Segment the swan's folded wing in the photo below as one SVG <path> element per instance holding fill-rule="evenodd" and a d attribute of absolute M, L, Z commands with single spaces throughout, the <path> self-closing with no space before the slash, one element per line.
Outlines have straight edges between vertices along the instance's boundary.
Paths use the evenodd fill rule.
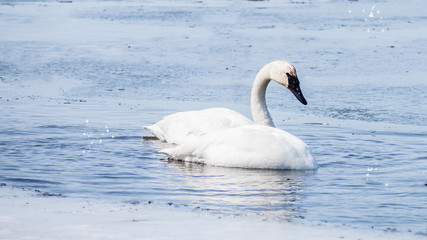
<path fill-rule="evenodd" d="M 218 131 L 223 129 L 232 128 L 253 123 L 253 122 L 241 114 L 232 110 L 223 108 L 210 108 L 205 110 L 195 111 L 179 112 L 167 116 L 152 126 L 145 126 L 143 128 L 149 131 L 161 140 L 169 143 L 180 144 L 188 141 L 192 138 L 201 136 L 211 132 Z"/>
<path fill-rule="evenodd" d="M 187 161 L 203 163 L 211 165 L 229 167 L 254 168 L 277 169 L 296 169 L 301 170 L 317 168 L 317 164 L 310 150 L 306 144 L 298 138 L 280 129 L 257 125 L 247 125 L 214 132 L 190 140 L 173 148 L 165 149 L 161 151 L 172 158 Z"/>

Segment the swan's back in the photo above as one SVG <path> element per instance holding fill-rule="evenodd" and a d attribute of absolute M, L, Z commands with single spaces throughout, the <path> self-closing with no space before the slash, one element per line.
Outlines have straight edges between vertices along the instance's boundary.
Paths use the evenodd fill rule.
<path fill-rule="evenodd" d="M 224 108 L 210 108 L 205 110 L 180 112 L 169 115 L 165 117 L 160 121 L 153 125 L 149 126 L 144 126 L 143 128 L 149 131 L 161 140 L 169 143 L 180 144 L 185 142 L 192 138 L 200 136 L 209 133 L 229 128 L 233 128 L 244 125 L 252 124 L 252 121 L 236 111 Z"/>
<path fill-rule="evenodd" d="M 211 132 L 198 138 L 186 142 L 173 148 L 161 150 L 165 153 L 174 158 L 186 161 L 198 162 L 216 166 L 233 167 L 276 169 L 297 169 L 301 170 L 318 168 L 316 162 L 309 148 L 303 141 L 291 134 L 280 129 L 259 125 L 247 125 L 238 127 L 226 129 L 219 131 Z"/>

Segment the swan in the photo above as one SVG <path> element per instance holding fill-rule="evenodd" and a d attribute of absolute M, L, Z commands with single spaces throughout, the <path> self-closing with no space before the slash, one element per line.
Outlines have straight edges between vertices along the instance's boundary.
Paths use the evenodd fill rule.
<path fill-rule="evenodd" d="M 211 108 L 198 111 L 192 111 L 180 112 L 169 115 L 153 125 L 142 127 L 163 141 L 176 145 L 159 151 L 174 159 L 201 163 L 218 166 L 229 167 L 276 169 L 293 169 L 298 170 L 317 169 L 317 164 L 309 147 L 299 138 L 283 130 L 276 128 L 267 108 L 265 97 L 267 86 L 272 80 L 289 89 L 302 104 L 308 104 L 301 91 L 295 67 L 287 61 L 278 60 L 269 63 L 262 67 L 255 77 L 251 93 L 251 109 L 253 121 L 233 110 L 222 108 Z"/>

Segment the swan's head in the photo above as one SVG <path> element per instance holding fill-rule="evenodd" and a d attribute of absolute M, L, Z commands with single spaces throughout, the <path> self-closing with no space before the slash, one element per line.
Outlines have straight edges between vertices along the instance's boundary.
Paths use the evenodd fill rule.
<path fill-rule="evenodd" d="M 289 89 L 302 104 L 306 105 L 307 103 L 306 99 L 304 97 L 300 88 L 300 83 L 298 79 L 295 67 L 290 63 L 285 61 L 276 61 L 271 63 L 270 76 L 271 79 L 284 86 Z"/>

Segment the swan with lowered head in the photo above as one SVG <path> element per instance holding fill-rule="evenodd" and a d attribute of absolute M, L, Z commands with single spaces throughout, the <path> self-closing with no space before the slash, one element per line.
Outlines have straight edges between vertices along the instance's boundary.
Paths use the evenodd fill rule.
<path fill-rule="evenodd" d="M 251 109 L 253 122 L 238 112 L 223 108 L 213 108 L 197 111 L 180 112 L 166 116 L 162 120 L 151 126 L 142 127 L 149 131 L 162 141 L 176 144 L 175 147 L 160 150 L 172 158 L 187 161 L 203 163 L 217 166 L 251 168 L 282 169 L 297 169 L 301 170 L 317 168 L 317 164 L 309 148 L 302 140 L 291 134 L 275 127 L 266 105 L 265 96 L 267 87 L 271 80 L 275 81 L 289 89 L 302 104 L 307 104 L 300 88 L 296 71 L 293 65 L 285 61 L 273 61 L 262 68 L 258 73 L 253 84 L 251 95 Z"/>

